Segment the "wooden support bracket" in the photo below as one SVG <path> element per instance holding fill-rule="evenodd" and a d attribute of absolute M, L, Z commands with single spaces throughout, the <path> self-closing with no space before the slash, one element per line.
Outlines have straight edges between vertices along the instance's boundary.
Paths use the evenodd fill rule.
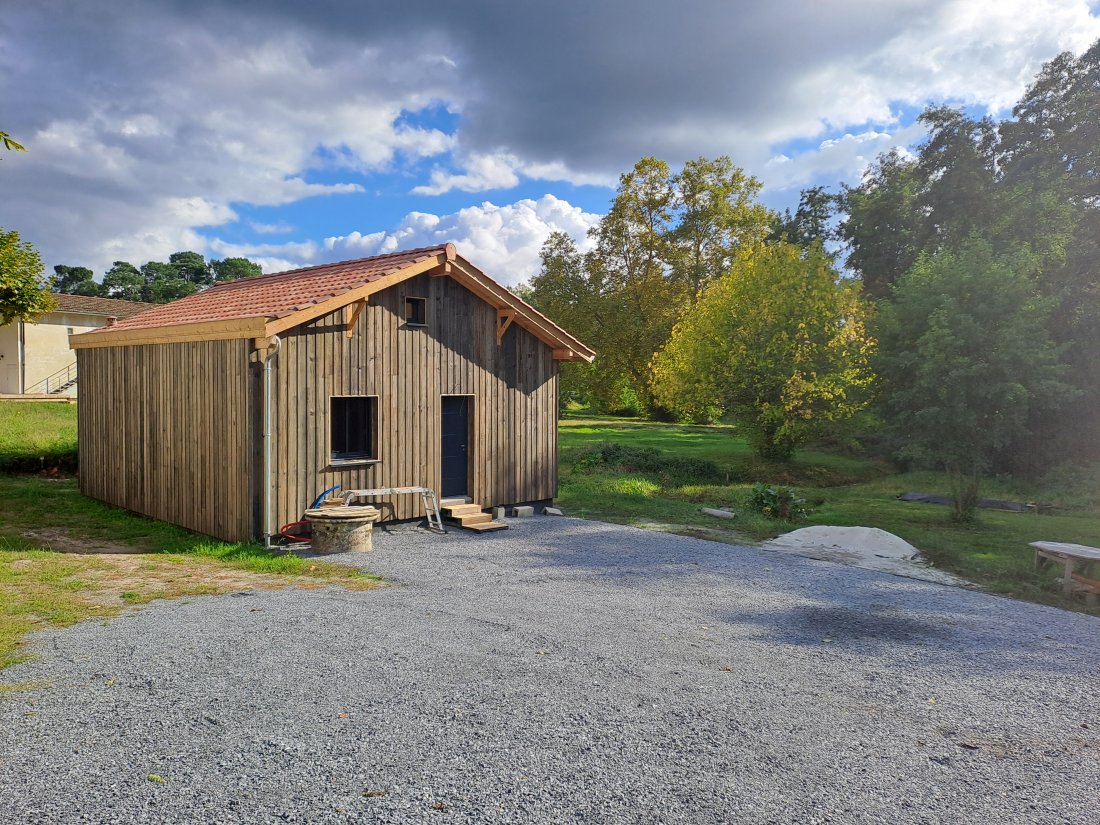
<path fill-rule="evenodd" d="M 496 341 L 498 346 L 502 345 L 502 340 L 505 333 L 514 320 L 515 312 L 511 309 L 497 309 L 497 322 Z"/>
<path fill-rule="evenodd" d="M 345 306 L 346 330 L 346 336 L 349 340 L 353 337 L 355 325 L 367 302 L 365 298 Z"/>
<path fill-rule="evenodd" d="M 446 261 L 429 271 L 428 275 L 435 277 L 447 275 L 451 275 L 454 270 L 450 261 Z"/>

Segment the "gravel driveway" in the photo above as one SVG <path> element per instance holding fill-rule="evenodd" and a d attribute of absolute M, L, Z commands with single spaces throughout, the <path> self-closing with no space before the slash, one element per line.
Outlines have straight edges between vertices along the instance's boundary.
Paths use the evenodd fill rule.
<path fill-rule="evenodd" d="M 15 823 L 265 822 L 918 823 L 1090 823 L 1100 822 L 1100 619 L 849 567 L 583 520 L 542 517 L 484 536 L 401 531 L 379 536 L 368 566 L 395 584 L 372 592 L 282 590 L 156 603 L 117 619 L 39 635 L 40 660 L 3 671 L 4 682 L 46 681 L 50 688 L 0 697 L 0 821 Z"/>

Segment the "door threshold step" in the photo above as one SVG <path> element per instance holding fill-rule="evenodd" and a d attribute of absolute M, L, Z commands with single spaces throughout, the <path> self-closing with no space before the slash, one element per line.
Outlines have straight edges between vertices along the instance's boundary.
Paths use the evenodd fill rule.
<path fill-rule="evenodd" d="M 480 505 L 467 503 L 456 505 L 444 506 L 441 508 L 448 517 L 456 518 L 463 515 L 470 515 L 482 513 L 482 509 Z"/>
<path fill-rule="evenodd" d="M 506 523 L 498 521 L 489 521 L 475 524 L 462 525 L 465 529 L 480 533 L 484 532 L 488 532 L 505 529 L 509 529 Z"/>

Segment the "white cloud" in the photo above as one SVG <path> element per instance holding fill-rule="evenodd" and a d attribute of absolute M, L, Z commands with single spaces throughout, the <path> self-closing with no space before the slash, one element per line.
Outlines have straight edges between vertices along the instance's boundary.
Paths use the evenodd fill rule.
<path fill-rule="evenodd" d="M 461 171 L 456 173 L 437 166 L 430 174 L 430 183 L 412 188 L 412 194 L 439 195 L 455 190 L 474 193 L 495 189 L 507 189 L 518 185 L 521 177 L 535 180 L 567 182 L 574 185 L 614 186 L 616 179 L 614 175 L 578 172 L 571 169 L 562 161 L 526 163 L 513 154 L 505 152 L 491 154 L 474 154 L 467 156 L 460 155 L 452 160 Z"/>
<path fill-rule="evenodd" d="M 586 212 L 548 193 L 537 200 L 525 199 L 512 204 L 500 206 L 487 202 L 443 216 L 420 212 L 409 213 L 394 230 L 364 234 L 357 232 L 326 238 L 323 243 L 330 259 L 350 258 L 388 253 L 400 249 L 454 242 L 462 255 L 503 283 L 512 285 L 528 279 L 537 273 L 540 265 L 539 250 L 551 231 L 562 231 L 577 240 L 582 249 L 587 247 L 586 231 L 598 222 L 600 216 Z"/>
<path fill-rule="evenodd" d="M 1063 51 L 1081 52 L 1100 36 L 1100 18 L 1092 16 L 1087 3 L 1074 0 L 956 0 L 931 7 L 911 25 L 866 54 L 854 54 L 824 64 L 805 75 L 796 87 L 795 97 L 800 103 L 814 102 L 813 110 L 822 127 L 840 128 L 867 123 L 889 124 L 896 120 L 891 108 L 895 104 L 922 106 L 929 101 L 942 100 L 984 106 L 997 113 L 1009 109 L 1020 96 L 1044 63 Z M 805 125 L 792 118 L 787 128 L 778 128 L 775 139 L 805 136 Z"/>
<path fill-rule="evenodd" d="M 781 153 L 774 156 L 765 163 L 762 175 L 767 190 L 782 190 L 805 187 L 821 180 L 856 182 L 875 159 L 881 154 L 895 148 L 903 150 L 921 138 L 925 131 L 918 123 L 892 131 L 870 130 L 854 134 L 850 133 L 821 141 L 817 147 L 796 153 L 792 156 Z"/>
<path fill-rule="evenodd" d="M 255 221 L 249 221 L 248 226 L 257 234 L 263 235 L 286 234 L 294 231 L 295 227 L 291 224 L 285 221 L 280 221 L 273 223 L 267 223 Z"/>
<path fill-rule="evenodd" d="M 33 130 L 14 118 L 10 121 L 29 152 L 3 165 L 5 197 L 0 203 L 0 225 L 16 227 L 40 249 L 47 263 L 79 263 L 103 272 L 116 257 L 139 263 L 183 249 L 217 253 L 217 246 L 195 231 L 239 220 L 234 203 L 278 207 L 312 197 L 362 193 L 362 183 L 337 176 L 383 171 L 448 150 L 453 138 L 439 130 L 408 124 L 406 115 L 443 100 L 454 71 L 413 55 L 398 69 L 376 50 L 350 49 L 318 56 L 311 42 L 297 34 L 260 32 L 227 50 L 224 33 L 180 22 L 170 38 L 158 41 L 157 58 L 135 73 L 119 61 L 89 61 L 80 67 L 85 77 L 43 75 L 34 110 L 41 120 Z M 133 8 L 114 35 L 145 43 L 148 20 Z M 29 24 L 17 46 L 33 52 L 48 41 Z M 61 17 L 57 23 L 38 21 L 53 37 L 64 38 L 67 21 L 78 31 L 82 23 Z M 20 86 L 17 70 L 0 77 L 0 93 L 6 98 Z M 0 51 L 15 44 L 13 32 L 0 32 Z M 79 48 L 94 49 L 96 44 L 84 37 Z M 39 64 L 27 55 L 27 70 Z M 36 13 L 27 9 L 24 24 Z"/>
<path fill-rule="evenodd" d="M 1041 65 L 1064 49 L 1079 52 L 1100 36 L 1100 19 L 1086 0 L 840 0 L 822 5 L 789 0 L 743 5 L 711 0 L 690 16 L 674 3 L 612 0 L 588 7 L 583 21 L 545 4 L 527 4 L 485 26 L 492 3 L 398 5 L 383 10 L 368 3 L 354 14 L 334 0 L 305 4 L 274 0 L 116 0 L 108 6 L 43 0 L 14 6 L 0 29 L 0 98 L 6 103 L 4 124 L 30 151 L 3 161 L 0 225 L 17 229 L 40 248 L 48 263 L 81 263 L 101 271 L 117 257 L 139 262 L 185 248 L 224 255 L 196 229 L 226 225 L 252 205 L 278 208 L 312 197 L 362 195 L 380 173 L 405 175 L 401 188 L 419 196 L 507 189 L 525 180 L 609 186 L 642 155 L 662 156 L 675 165 L 690 157 L 728 154 L 772 190 L 854 179 L 876 153 L 918 136 L 898 113 L 943 100 L 1002 109 L 1017 99 Z M 470 217 L 410 215 L 377 243 L 456 232 L 488 258 L 514 248 L 529 271 L 530 246 L 506 234 L 538 211 L 481 204 Z M 496 210 L 509 210 L 500 239 L 477 233 Z M 297 262 L 308 250 L 263 253 L 271 262 Z M 441 129 L 414 114 L 437 110 L 449 113 Z M 265 212 L 271 227 L 304 219 Z M 631 38 L 619 38 L 623 19 L 631 19 Z"/>
<path fill-rule="evenodd" d="M 460 173 L 451 172 L 438 168 L 432 170 L 429 184 L 417 186 L 412 189 L 412 194 L 433 195 L 440 195 L 456 189 L 465 192 L 478 192 L 493 189 L 507 189 L 516 186 L 520 181 L 515 169 L 519 164 L 518 158 L 512 155 L 477 154 L 467 158 L 459 164 L 464 171 Z"/>

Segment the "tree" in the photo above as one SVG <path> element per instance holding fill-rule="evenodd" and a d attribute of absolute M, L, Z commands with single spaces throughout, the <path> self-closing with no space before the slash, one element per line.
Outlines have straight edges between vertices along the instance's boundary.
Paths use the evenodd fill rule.
<path fill-rule="evenodd" d="M 916 166 L 918 184 L 917 213 L 924 216 L 924 226 L 919 240 L 922 250 L 930 252 L 943 248 L 956 248 L 976 233 L 989 235 L 997 224 L 999 209 L 996 173 L 998 144 L 997 130 L 991 118 L 975 120 L 958 109 L 942 106 L 925 109 L 918 121 L 929 129 L 929 136 L 920 148 Z"/>
<path fill-rule="evenodd" d="M 880 299 L 889 295 L 891 286 L 913 265 L 922 247 L 925 231 L 918 203 L 919 181 L 917 163 L 894 150 L 879 157 L 866 173 L 858 187 L 843 187 L 838 207 L 846 215 L 839 227 L 839 235 L 849 246 L 846 265 L 858 275 L 868 296 Z"/>
<path fill-rule="evenodd" d="M 981 476 L 987 471 L 997 450 L 1026 437 L 1029 417 L 1034 411 L 1054 409 L 1074 391 L 1063 382 L 1064 368 L 1059 364 L 1058 353 L 1044 325 L 1051 305 L 1035 295 L 1033 280 L 1035 257 L 1023 249 L 997 256 L 988 240 L 972 237 L 956 251 L 947 249 L 923 256 L 895 287 L 892 301 L 882 305 L 877 329 L 880 345 L 874 364 L 882 379 L 886 413 L 903 444 L 902 455 L 940 464 L 946 471 L 955 501 L 955 517 L 970 520 L 977 502 Z"/>
<path fill-rule="evenodd" d="M 817 244 L 808 250 L 786 243 L 774 243 L 743 250 L 730 271 L 711 283 L 678 322 L 666 347 L 653 359 L 653 386 L 659 400 L 687 418 L 730 412 L 749 433 L 757 454 L 775 460 L 787 460 L 820 423 L 845 419 L 867 406 L 872 379 L 869 360 L 874 344 L 865 331 L 866 304 L 859 299 L 859 284 L 839 277 L 829 256 Z"/>
<path fill-rule="evenodd" d="M 622 177 L 608 214 L 588 234 L 595 248 L 582 256 L 569 238 L 553 235 L 543 249 L 543 270 L 531 283 L 532 303 L 598 350 L 597 360 L 591 367 L 572 370 L 578 392 L 583 384 L 591 399 L 607 410 L 633 403 L 658 418 L 666 414 L 652 395 L 649 365 L 655 352 L 665 344 L 681 311 L 694 301 L 700 289 L 728 268 L 741 246 L 755 244 L 767 234 L 774 216 L 754 199 L 761 185 L 725 158 L 692 160 L 676 175 L 665 162 L 648 156 Z"/>
<path fill-rule="evenodd" d="M 178 268 L 170 263 L 150 261 L 141 267 L 140 273 L 144 280 L 141 294 L 142 300 L 153 303 L 167 303 L 195 293 L 200 289 L 194 282 L 180 276 Z"/>
<path fill-rule="evenodd" d="M 228 282 L 248 278 L 257 277 L 263 274 L 262 269 L 260 265 L 246 258 L 240 257 L 233 257 L 220 260 L 211 260 L 209 264 L 216 282 Z"/>
<path fill-rule="evenodd" d="M 17 232 L 0 229 L 0 326 L 16 320 L 32 321 L 41 315 L 56 308 L 56 301 L 49 291 L 49 281 L 44 272 L 44 268 L 39 254 L 30 243 L 21 240 Z"/>
<path fill-rule="evenodd" d="M 823 245 L 829 241 L 835 240 L 836 232 L 832 225 L 837 209 L 839 196 L 829 193 L 824 187 L 818 186 L 802 190 L 798 207 L 793 215 L 787 208 L 768 237 L 768 241 L 782 241 L 808 248 L 815 243 Z"/>
<path fill-rule="evenodd" d="M 99 296 L 103 294 L 102 288 L 94 279 L 94 274 L 91 269 L 85 267 L 61 265 L 54 265 L 54 281 L 53 288 L 54 292 L 90 296 Z"/>
<path fill-rule="evenodd" d="M 102 284 L 105 294 L 109 297 L 122 300 L 142 301 L 142 292 L 145 285 L 145 280 L 140 271 L 130 263 L 123 261 L 115 261 L 104 276 Z"/>
<path fill-rule="evenodd" d="M 173 252 L 169 257 L 169 265 L 175 268 L 177 278 L 188 281 L 200 287 L 204 287 L 213 283 L 214 273 L 212 269 L 207 263 L 203 255 L 192 251 Z"/>
<path fill-rule="evenodd" d="M 695 297 L 706 283 L 729 269 L 739 248 L 755 244 L 764 238 L 774 217 L 773 213 L 756 200 L 762 184 L 733 164 L 730 158 L 724 156 L 713 160 L 701 158 L 687 162 L 679 175 L 672 180 L 675 226 L 668 232 L 671 245 L 669 262 L 674 275 L 686 283 L 691 297 Z"/>

